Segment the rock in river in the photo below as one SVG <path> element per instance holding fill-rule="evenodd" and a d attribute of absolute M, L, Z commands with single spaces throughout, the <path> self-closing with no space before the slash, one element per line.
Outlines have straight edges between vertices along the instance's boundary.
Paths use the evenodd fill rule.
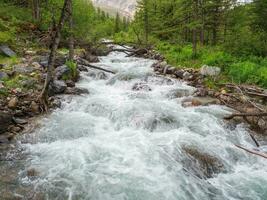
<path fill-rule="evenodd" d="M 0 112 L 0 134 L 1 134 L 7 131 L 8 127 L 12 124 L 12 115 L 7 113 L 5 113 L 1 111 Z"/>

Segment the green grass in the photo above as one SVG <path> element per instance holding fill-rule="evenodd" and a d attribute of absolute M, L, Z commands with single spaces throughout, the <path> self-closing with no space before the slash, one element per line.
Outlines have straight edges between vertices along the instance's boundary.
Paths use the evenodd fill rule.
<path fill-rule="evenodd" d="M 66 64 L 69 69 L 70 69 L 71 73 L 70 75 L 64 76 L 63 75 L 63 80 L 69 80 L 76 79 L 78 75 L 77 66 L 77 64 L 71 61 L 67 61 Z"/>
<path fill-rule="evenodd" d="M 226 52 L 219 47 L 200 47 L 196 58 L 193 58 L 192 46 L 190 45 L 181 46 L 172 44 L 165 42 L 157 42 L 156 49 L 163 55 L 164 55 L 168 63 L 177 67 L 195 68 L 199 68 L 204 65 L 214 66 L 221 67 L 223 74 L 223 79 L 227 79 L 229 81 L 233 81 L 237 83 L 242 83 L 255 84 L 267 88 L 267 58 L 258 57 L 256 56 L 236 57 Z M 207 85 L 213 85 L 212 81 L 207 81 Z"/>

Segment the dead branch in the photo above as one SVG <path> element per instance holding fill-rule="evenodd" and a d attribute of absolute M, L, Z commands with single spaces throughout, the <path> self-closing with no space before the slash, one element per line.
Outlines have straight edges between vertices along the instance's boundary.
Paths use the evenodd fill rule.
<path fill-rule="evenodd" d="M 227 117 L 224 117 L 224 119 L 229 120 L 234 118 L 235 117 L 254 117 L 252 116 L 257 117 L 262 117 L 267 116 L 267 112 L 263 112 L 261 113 L 236 113 L 231 115 Z"/>
<path fill-rule="evenodd" d="M 87 61 L 84 59 L 80 58 L 76 61 L 78 65 L 81 65 L 91 68 L 103 71 L 109 73 L 114 74 L 116 73 L 110 70 L 105 69 L 97 66 L 92 65 Z"/>
<path fill-rule="evenodd" d="M 243 150 L 244 150 L 249 153 L 262 157 L 266 159 L 267 159 L 267 154 L 266 153 L 262 153 L 254 150 L 250 150 L 246 148 L 239 145 L 234 145 L 237 147 Z"/>

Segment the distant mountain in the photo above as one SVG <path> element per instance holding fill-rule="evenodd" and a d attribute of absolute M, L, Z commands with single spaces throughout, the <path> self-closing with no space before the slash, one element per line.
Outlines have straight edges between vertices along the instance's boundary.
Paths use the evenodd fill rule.
<path fill-rule="evenodd" d="M 120 15 L 125 16 L 131 18 L 133 18 L 135 12 L 136 6 L 136 0 L 92 0 L 93 4 L 97 7 L 99 7 L 104 10 L 110 13 L 110 14 L 114 14 L 119 11 Z"/>

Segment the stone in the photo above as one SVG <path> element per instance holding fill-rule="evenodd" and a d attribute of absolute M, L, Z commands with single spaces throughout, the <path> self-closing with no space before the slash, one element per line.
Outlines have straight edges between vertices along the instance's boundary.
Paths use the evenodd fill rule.
<path fill-rule="evenodd" d="M 88 94 L 89 94 L 89 91 L 85 88 L 71 87 L 73 88 L 67 87 L 66 92 L 65 90 L 65 94 L 75 95 Z"/>
<path fill-rule="evenodd" d="M 23 125 L 28 123 L 28 121 L 21 118 L 19 118 L 13 117 L 13 119 L 14 123 L 19 125 Z"/>
<path fill-rule="evenodd" d="M 59 55 L 61 56 L 57 56 L 55 60 L 55 67 L 58 67 L 64 65 L 66 63 L 67 59 L 65 56 Z"/>
<path fill-rule="evenodd" d="M 96 75 L 96 78 L 100 80 L 106 80 L 108 78 L 106 74 L 107 73 L 102 72 L 98 72 Z"/>
<path fill-rule="evenodd" d="M 133 87 L 132 86 L 132 90 L 137 91 L 141 91 L 139 90 L 146 91 L 152 91 L 152 89 L 145 83 L 135 83 Z"/>
<path fill-rule="evenodd" d="M 17 107 L 18 103 L 18 98 L 16 97 L 15 97 L 11 98 L 11 99 L 8 103 L 8 108 L 13 109 L 15 109 Z"/>
<path fill-rule="evenodd" d="M 39 113 L 39 105 L 34 101 L 32 101 L 30 105 L 30 108 L 33 113 Z"/>
<path fill-rule="evenodd" d="M 68 80 L 64 83 L 66 83 L 67 87 L 75 87 L 75 82 L 71 80 Z"/>
<path fill-rule="evenodd" d="M 182 160 L 182 162 L 185 168 L 200 178 L 206 179 L 208 178 L 212 178 L 217 174 L 226 172 L 226 169 L 224 165 L 220 159 L 214 156 L 207 153 L 200 152 L 200 151 L 194 148 L 190 147 L 183 147 L 183 150 L 187 156 L 187 157 Z"/>
<path fill-rule="evenodd" d="M 25 50 L 25 55 L 33 56 L 36 55 L 36 51 L 31 50 L 27 50 L 26 52 Z"/>
<path fill-rule="evenodd" d="M 177 70 L 175 73 L 176 77 L 182 79 L 184 78 L 183 73 L 184 75 L 184 70 Z"/>
<path fill-rule="evenodd" d="M 182 105 L 183 107 L 198 106 L 206 106 L 214 104 L 218 104 L 221 102 L 218 99 L 209 97 L 192 97 L 194 98 L 189 98 L 182 101 Z"/>
<path fill-rule="evenodd" d="M 9 78 L 8 74 L 4 72 L 0 72 L 0 80 L 3 80 Z"/>
<path fill-rule="evenodd" d="M 70 68 L 66 65 L 62 65 L 62 66 L 57 67 L 55 71 L 55 78 L 59 80 L 65 77 L 69 77 L 71 76 L 71 72 Z"/>
<path fill-rule="evenodd" d="M 96 63 L 100 61 L 98 57 L 89 53 L 86 53 L 84 57 L 86 60 L 92 63 Z"/>
<path fill-rule="evenodd" d="M 8 127 L 12 124 L 12 116 L 11 114 L 0 111 L 0 134 L 1 134 L 7 131 Z"/>
<path fill-rule="evenodd" d="M 29 177 L 33 177 L 38 176 L 38 172 L 33 168 L 29 169 L 27 171 L 27 176 Z"/>
<path fill-rule="evenodd" d="M 10 129 L 11 132 L 16 133 L 20 132 L 21 130 L 22 129 L 18 126 L 12 126 Z"/>
<path fill-rule="evenodd" d="M 82 65 L 78 65 L 78 67 L 77 67 L 79 71 L 83 72 L 81 71 L 85 72 L 89 72 L 88 71 L 87 67 L 86 67 Z"/>
<path fill-rule="evenodd" d="M 221 69 L 219 67 L 215 67 L 204 65 L 203 65 L 200 70 L 200 74 L 204 76 L 217 76 L 221 73 Z"/>
<path fill-rule="evenodd" d="M 186 80 L 190 79 L 191 75 L 189 72 L 185 71 L 183 74 L 183 79 Z"/>
<path fill-rule="evenodd" d="M 60 80 L 54 80 L 52 83 L 50 89 L 51 87 L 52 94 L 63 94 L 67 88 L 67 86 L 65 82 Z"/>
<path fill-rule="evenodd" d="M 0 45 L 0 52 L 1 52 L 5 55 L 9 57 L 13 57 L 16 56 L 16 53 L 12 50 L 6 45 Z"/>
<path fill-rule="evenodd" d="M 193 95 L 194 92 L 190 90 L 186 89 L 181 89 L 181 88 L 179 89 L 175 89 L 169 92 L 167 95 L 169 98 L 177 98 L 186 97 L 192 95 Z"/>
<path fill-rule="evenodd" d="M 36 69 L 41 69 L 42 66 L 37 62 L 34 62 L 30 65 Z"/>
<path fill-rule="evenodd" d="M 26 65 L 14 65 L 13 68 L 13 72 L 15 72 L 21 74 L 29 74 L 33 72 L 34 70 L 34 68 L 32 67 L 30 67 Z"/>

